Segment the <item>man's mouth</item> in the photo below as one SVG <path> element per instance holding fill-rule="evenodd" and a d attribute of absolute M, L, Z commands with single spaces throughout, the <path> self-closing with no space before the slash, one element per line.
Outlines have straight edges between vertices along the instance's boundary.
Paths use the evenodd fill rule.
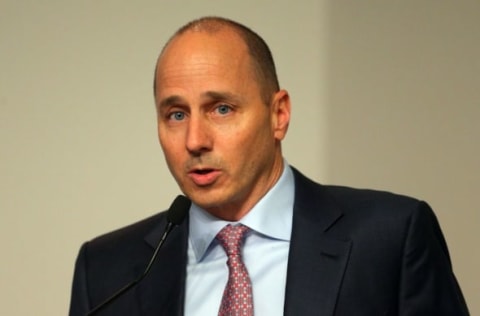
<path fill-rule="evenodd" d="M 220 171 L 216 169 L 212 168 L 201 168 L 197 169 L 192 169 L 188 174 L 189 178 L 198 186 L 207 186 L 212 184 L 217 180 L 220 175 Z"/>
<path fill-rule="evenodd" d="M 197 169 L 193 171 L 193 172 L 197 174 L 204 175 L 209 173 L 215 170 L 213 169 Z"/>

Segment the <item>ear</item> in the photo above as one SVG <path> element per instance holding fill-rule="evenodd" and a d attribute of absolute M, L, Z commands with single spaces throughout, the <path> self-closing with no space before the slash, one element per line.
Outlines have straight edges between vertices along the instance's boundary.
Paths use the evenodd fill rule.
<path fill-rule="evenodd" d="M 272 128 L 275 139 L 279 141 L 283 140 L 286 135 L 288 129 L 290 118 L 291 108 L 290 99 L 289 95 L 287 91 L 282 89 L 275 93 L 273 97 L 271 105 L 272 123 Z"/>

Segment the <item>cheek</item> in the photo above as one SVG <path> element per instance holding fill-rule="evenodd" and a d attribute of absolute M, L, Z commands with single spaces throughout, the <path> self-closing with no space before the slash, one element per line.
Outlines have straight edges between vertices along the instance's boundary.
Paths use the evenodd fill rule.
<path fill-rule="evenodd" d="M 170 147 L 171 147 L 166 140 L 165 136 L 162 136 L 159 132 L 159 142 L 162 150 L 166 158 L 169 156 L 170 151 Z"/>
<path fill-rule="evenodd" d="M 167 134 L 167 135 L 163 134 L 159 134 L 159 142 L 166 160 L 170 167 L 172 167 L 178 165 L 180 161 L 181 155 L 181 146 L 179 141 Z"/>
<path fill-rule="evenodd" d="M 169 128 L 159 124 L 158 129 L 158 138 L 161 146 L 164 151 L 164 152 L 177 151 L 176 147 L 178 147 L 179 146 L 182 135 L 181 131 L 177 130 L 173 130 Z"/>
<path fill-rule="evenodd" d="M 250 126 L 250 127 L 241 131 L 237 132 L 230 137 L 225 139 L 225 148 L 229 148 L 224 152 L 230 159 L 230 161 L 236 161 L 241 164 L 241 169 L 249 169 L 265 157 L 271 154 L 273 143 L 273 135 L 268 127 Z"/>

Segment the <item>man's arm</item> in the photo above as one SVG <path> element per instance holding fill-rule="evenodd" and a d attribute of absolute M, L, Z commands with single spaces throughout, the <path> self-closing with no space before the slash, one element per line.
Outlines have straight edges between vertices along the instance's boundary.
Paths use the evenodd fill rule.
<path fill-rule="evenodd" d="M 69 316 L 85 316 L 89 309 L 89 304 L 87 286 L 85 254 L 86 250 L 87 244 L 84 244 L 81 248 L 75 264 L 75 269 L 72 287 L 70 307 Z"/>
<path fill-rule="evenodd" d="M 453 273 L 446 243 L 438 222 L 432 210 L 426 203 L 422 202 L 417 210 L 411 217 L 404 245 L 399 298 L 399 315 L 405 316 L 414 315 L 433 315 L 437 316 L 446 315 L 469 315 L 466 303 Z"/>

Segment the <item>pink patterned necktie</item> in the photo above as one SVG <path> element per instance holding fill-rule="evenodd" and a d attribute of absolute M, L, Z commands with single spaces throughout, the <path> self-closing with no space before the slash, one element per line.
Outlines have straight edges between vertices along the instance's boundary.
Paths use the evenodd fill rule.
<path fill-rule="evenodd" d="M 224 291 L 219 311 L 218 316 L 253 316 L 253 308 L 252 285 L 247 270 L 241 257 L 241 248 L 243 244 L 244 237 L 249 228 L 243 225 L 231 226 L 233 225 L 227 225 L 217 234 L 216 238 L 222 246 L 227 254 L 227 264 L 229 271 L 228 281 Z"/>

